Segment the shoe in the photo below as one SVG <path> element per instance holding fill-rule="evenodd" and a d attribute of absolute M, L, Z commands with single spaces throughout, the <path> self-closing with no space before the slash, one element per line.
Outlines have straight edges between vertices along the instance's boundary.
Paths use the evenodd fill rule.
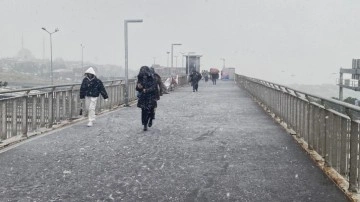
<path fill-rule="evenodd" d="M 143 131 L 147 131 L 147 125 L 144 125 Z"/>
<path fill-rule="evenodd" d="M 89 127 L 93 126 L 93 122 L 89 121 L 87 125 Z"/>
<path fill-rule="evenodd" d="M 150 118 L 148 125 L 148 127 L 151 127 L 152 125 L 152 118 Z"/>

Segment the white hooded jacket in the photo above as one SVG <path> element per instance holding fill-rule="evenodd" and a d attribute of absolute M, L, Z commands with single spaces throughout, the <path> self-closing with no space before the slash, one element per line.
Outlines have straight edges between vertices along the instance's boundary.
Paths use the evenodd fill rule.
<path fill-rule="evenodd" d="M 92 74 L 96 76 L 95 72 L 93 68 L 94 67 L 90 67 L 84 72 L 87 73 Z"/>

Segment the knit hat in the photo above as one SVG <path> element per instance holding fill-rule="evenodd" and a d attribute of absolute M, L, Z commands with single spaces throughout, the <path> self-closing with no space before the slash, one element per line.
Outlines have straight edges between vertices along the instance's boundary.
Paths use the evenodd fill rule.
<path fill-rule="evenodd" d="M 85 72 L 85 75 L 87 73 L 91 74 L 96 75 L 94 70 L 93 67 L 89 67 Z"/>

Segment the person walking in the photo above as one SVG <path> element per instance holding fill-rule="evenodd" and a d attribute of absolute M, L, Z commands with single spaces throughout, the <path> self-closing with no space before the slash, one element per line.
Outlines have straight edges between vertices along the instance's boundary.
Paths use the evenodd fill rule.
<path fill-rule="evenodd" d="M 152 66 L 150 69 L 154 77 L 155 81 L 157 85 L 158 91 L 156 92 L 156 96 L 157 100 L 160 100 L 160 95 L 161 97 L 164 93 L 165 90 L 166 92 L 166 87 L 163 83 L 161 78 L 159 74 L 156 73 L 154 68 Z"/>
<path fill-rule="evenodd" d="M 214 86 L 215 84 L 216 86 L 216 81 L 219 77 L 219 74 L 217 73 L 210 73 L 210 76 Z"/>
<path fill-rule="evenodd" d="M 201 74 L 194 69 L 193 68 L 192 72 L 189 77 L 189 81 L 190 81 L 193 88 L 193 92 L 198 91 L 198 83 L 201 79 L 202 78 Z"/>
<path fill-rule="evenodd" d="M 158 87 L 154 75 L 148 66 L 142 66 L 137 77 L 138 79 L 136 87 L 136 91 L 139 93 L 137 107 L 141 108 L 141 119 L 144 131 L 147 131 L 147 127 L 152 127 L 153 117 L 155 117 L 155 108 L 157 107 L 157 103 Z"/>
<path fill-rule="evenodd" d="M 85 109 L 87 113 L 89 123 L 86 125 L 90 127 L 93 126 L 93 120 L 94 122 L 96 117 L 95 112 L 96 106 L 98 97 L 99 97 L 100 93 L 106 102 L 108 99 L 108 95 L 103 84 L 101 80 L 97 78 L 94 70 L 93 67 L 89 67 L 85 72 L 85 78 L 84 78 L 80 87 L 80 99 L 85 99 Z"/>
<path fill-rule="evenodd" d="M 160 96 L 163 96 L 164 92 L 165 90 L 166 92 L 166 88 L 162 81 L 161 76 L 155 72 L 155 70 L 152 66 L 150 69 L 152 73 L 155 80 L 156 85 L 157 89 L 155 92 L 155 97 L 156 101 L 160 100 Z M 154 113 L 152 113 L 152 117 L 151 117 L 153 121 L 155 119 L 156 107 L 154 110 Z"/>
<path fill-rule="evenodd" d="M 208 82 L 209 76 L 208 74 L 205 74 L 204 79 L 206 84 Z"/>

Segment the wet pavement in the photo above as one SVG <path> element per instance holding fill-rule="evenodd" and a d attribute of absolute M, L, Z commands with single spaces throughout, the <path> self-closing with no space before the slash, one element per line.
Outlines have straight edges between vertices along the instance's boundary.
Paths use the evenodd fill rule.
<path fill-rule="evenodd" d="M 190 86 L 182 87 L 169 94 L 162 96 L 159 102 L 153 126 L 147 131 L 142 131 L 139 109 L 135 105 L 98 116 L 93 127 L 86 127 L 86 122 L 77 123 L 38 137 L 17 145 L 13 148 L 0 153 L 0 201 L 7 201 L 317 201 L 347 201 L 346 197 L 336 186 L 315 164 L 290 135 L 257 105 L 246 92 L 239 88 L 231 81 L 218 81 L 217 86 L 202 81 L 199 85 L 199 92 L 193 92 Z"/>

